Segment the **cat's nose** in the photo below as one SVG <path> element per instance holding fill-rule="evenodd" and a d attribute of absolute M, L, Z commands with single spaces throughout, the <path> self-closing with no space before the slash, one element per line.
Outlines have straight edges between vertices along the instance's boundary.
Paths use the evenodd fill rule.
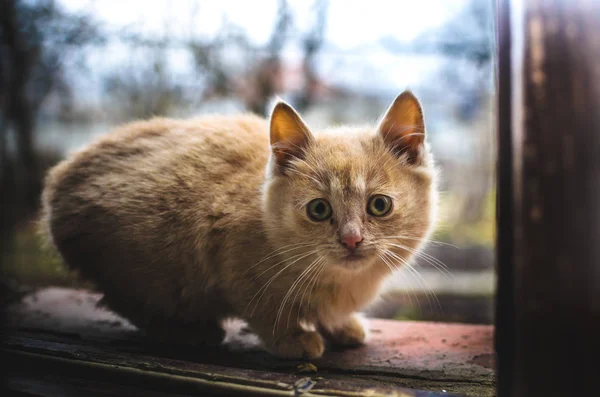
<path fill-rule="evenodd" d="M 341 241 L 344 246 L 348 249 L 351 250 L 355 250 L 362 241 L 363 239 L 361 235 L 357 233 L 349 233 L 341 236 Z"/>

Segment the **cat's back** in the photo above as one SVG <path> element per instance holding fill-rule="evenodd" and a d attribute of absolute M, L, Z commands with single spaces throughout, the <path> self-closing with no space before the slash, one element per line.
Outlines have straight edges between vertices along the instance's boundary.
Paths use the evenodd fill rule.
<path fill-rule="evenodd" d="M 73 225 L 92 219 L 102 223 L 101 217 L 114 220 L 111 225 L 119 224 L 130 233 L 138 230 L 131 230 L 136 223 L 145 224 L 147 229 L 160 228 L 166 230 L 198 214 L 209 216 L 221 214 L 229 208 L 244 204 L 252 206 L 257 201 L 269 152 L 267 121 L 254 115 L 208 116 L 195 119 L 183 120 L 159 118 L 126 124 L 105 135 L 53 168 L 48 174 L 43 195 L 44 222 L 55 240 L 62 235 L 68 236 Z"/>
<path fill-rule="evenodd" d="M 265 163 L 268 155 L 268 134 L 266 120 L 253 115 L 241 115 L 239 116 L 207 116 L 194 119 L 182 120 L 162 118 L 132 122 L 117 128 L 101 137 L 63 162 L 49 173 L 49 182 L 67 171 L 77 171 L 83 176 L 96 177 L 103 174 L 115 172 L 124 177 L 134 174 L 142 175 L 166 167 L 172 167 L 177 171 L 188 171 L 187 168 L 217 167 L 224 172 L 228 165 L 252 165 L 252 163 Z"/>

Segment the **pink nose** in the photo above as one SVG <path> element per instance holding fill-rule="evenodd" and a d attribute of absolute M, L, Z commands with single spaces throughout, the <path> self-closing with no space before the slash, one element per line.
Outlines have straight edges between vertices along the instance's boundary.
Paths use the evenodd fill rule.
<path fill-rule="evenodd" d="M 359 234 L 354 233 L 350 233 L 342 236 L 341 241 L 348 249 L 355 249 L 358 245 L 363 239 L 361 235 Z"/>

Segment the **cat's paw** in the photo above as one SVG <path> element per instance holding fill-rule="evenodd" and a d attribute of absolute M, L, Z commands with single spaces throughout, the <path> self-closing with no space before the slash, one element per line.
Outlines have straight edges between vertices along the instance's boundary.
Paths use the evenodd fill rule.
<path fill-rule="evenodd" d="M 364 344 L 366 340 L 367 334 L 365 327 L 358 317 L 353 316 L 345 323 L 341 327 L 329 330 L 322 326 L 321 331 L 326 338 L 334 345 L 347 346 L 358 346 Z"/>
<path fill-rule="evenodd" d="M 267 346 L 267 350 L 278 357 L 289 359 L 313 359 L 321 357 L 324 351 L 324 343 L 323 339 L 319 333 L 314 331 L 304 331 L 298 334 L 287 336 L 276 341 Z"/>

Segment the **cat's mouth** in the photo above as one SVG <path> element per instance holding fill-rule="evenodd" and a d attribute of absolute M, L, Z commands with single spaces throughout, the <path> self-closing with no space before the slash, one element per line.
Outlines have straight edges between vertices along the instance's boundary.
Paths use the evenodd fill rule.
<path fill-rule="evenodd" d="M 364 252 L 352 252 L 344 254 L 340 258 L 340 264 L 347 268 L 358 268 L 362 266 L 371 256 Z"/>
<path fill-rule="evenodd" d="M 352 262 L 357 261 L 363 260 L 367 257 L 362 253 L 358 253 L 354 252 L 353 253 L 349 253 L 342 257 L 343 260 Z"/>

